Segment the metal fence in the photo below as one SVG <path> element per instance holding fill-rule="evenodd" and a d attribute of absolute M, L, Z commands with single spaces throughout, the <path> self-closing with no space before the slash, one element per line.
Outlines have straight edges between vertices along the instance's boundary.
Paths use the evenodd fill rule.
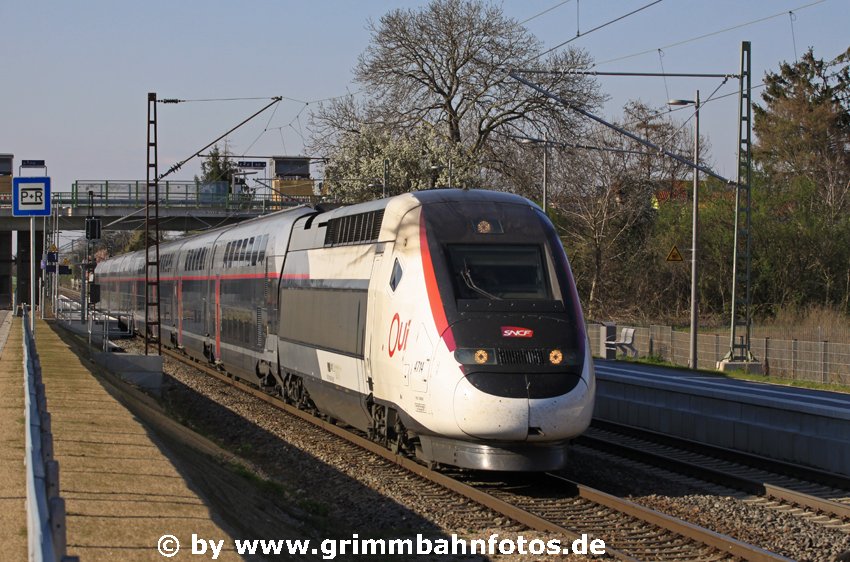
<path fill-rule="evenodd" d="M 27 501 L 28 557 L 31 562 L 79 562 L 79 558 L 66 555 L 65 502 L 59 495 L 59 464 L 53 457 L 53 439 L 51 429 L 51 417 L 47 410 L 45 391 L 41 376 L 41 369 L 29 320 L 29 313 L 24 306 L 23 322 L 23 366 L 24 370 L 26 443 L 25 462 L 27 469 L 26 497 Z"/>
<path fill-rule="evenodd" d="M 69 298 L 63 295 L 59 295 L 56 302 L 56 306 L 54 312 L 54 316 L 59 320 L 65 322 L 75 321 L 82 322 L 83 317 L 82 310 L 80 303 Z"/>
<path fill-rule="evenodd" d="M 804 381 L 850 385 L 850 344 L 825 341 L 808 341 L 793 339 L 776 339 L 769 337 L 752 337 L 751 342 L 751 351 L 758 361 L 762 363 L 766 375 L 782 378 Z M 674 330 L 671 326 L 652 325 L 648 327 L 628 326 L 635 328 L 634 346 L 640 357 L 650 357 L 685 367 L 688 363 L 690 336 L 688 332 Z M 730 347 L 729 336 L 720 334 L 698 334 L 697 341 L 698 368 L 715 370 L 717 363 L 725 357 Z M 589 324 L 588 328 L 593 354 L 602 355 L 600 338 L 601 324 Z M 618 326 L 616 332 L 618 337 L 623 326 Z"/>

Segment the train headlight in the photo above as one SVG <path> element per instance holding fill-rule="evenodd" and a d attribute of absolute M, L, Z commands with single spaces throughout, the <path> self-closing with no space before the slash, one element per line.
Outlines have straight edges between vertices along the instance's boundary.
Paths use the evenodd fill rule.
<path fill-rule="evenodd" d="M 563 361 L 564 357 L 562 352 L 558 349 L 553 349 L 549 354 L 549 360 L 552 365 L 560 365 Z"/>
<path fill-rule="evenodd" d="M 483 234 L 489 234 L 492 230 L 492 226 L 490 222 L 485 220 L 482 220 L 477 223 L 476 228 L 477 232 Z"/>
<path fill-rule="evenodd" d="M 497 364 L 496 357 L 494 349 L 476 348 L 458 348 L 455 352 L 455 358 L 460 364 L 469 365 L 492 365 Z"/>
<path fill-rule="evenodd" d="M 503 234 L 504 230 L 500 220 L 492 218 L 482 218 L 484 217 L 473 220 L 471 225 L 474 233 L 487 235 L 492 234 Z"/>

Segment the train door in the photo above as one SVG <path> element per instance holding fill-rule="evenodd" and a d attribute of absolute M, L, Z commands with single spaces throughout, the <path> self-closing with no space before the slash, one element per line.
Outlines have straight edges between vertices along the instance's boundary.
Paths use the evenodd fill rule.
<path fill-rule="evenodd" d="M 378 397 L 386 397 L 393 396 L 398 387 L 406 385 L 406 381 L 400 381 L 395 377 L 381 377 L 382 373 L 398 373 L 399 367 L 393 364 L 400 358 L 396 351 L 397 343 L 389 341 L 389 332 L 398 327 L 394 325 L 395 305 L 390 288 L 390 279 L 393 262 L 392 258 L 394 244 L 385 242 L 383 252 L 379 249 L 374 259 L 369 288 L 367 308 L 367 327 L 370 341 L 366 342 L 369 360 L 367 373 L 370 389 Z"/>
<path fill-rule="evenodd" d="M 365 369 L 366 387 L 364 394 L 370 394 L 373 390 L 373 372 L 377 367 L 375 361 L 378 356 L 375 344 L 375 335 L 376 331 L 379 327 L 376 320 L 379 316 L 378 310 L 380 298 L 379 285 L 378 279 L 383 259 L 383 248 L 381 248 L 380 253 L 376 252 L 373 263 L 367 298 L 367 314 L 365 350 L 366 357 L 365 364 Z"/>
<path fill-rule="evenodd" d="M 180 345 L 178 323 L 179 323 L 179 319 L 178 315 L 180 311 L 179 303 L 178 282 L 176 279 L 171 282 L 171 296 L 169 313 L 171 326 L 169 326 L 171 333 L 172 345 L 178 346 Z"/>
<path fill-rule="evenodd" d="M 175 282 L 176 294 L 176 299 L 175 299 L 177 310 L 177 345 L 182 348 L 183 344 L 183 319 L 184 321 L 183 305 L 182 277 L 178 277 Z"/>
<path fill-rule="evenodd" d="M 213 321 L 212 333 L 214 334 L 215 348 L 215 354 L 216 360 L 221 360 L 221 319 L 220 274 L 217 274 L 214 281 L 210 279 L 209 284 L 214 284 L 214 298 L 212 299 L 212 305 L 214 309 L 211 314 L 211 318 Z"/>

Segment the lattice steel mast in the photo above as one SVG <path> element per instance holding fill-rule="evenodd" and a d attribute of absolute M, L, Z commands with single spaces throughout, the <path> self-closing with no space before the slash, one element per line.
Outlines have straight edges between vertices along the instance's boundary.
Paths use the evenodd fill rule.
<path fill-rule="evenodd" d="M 161 354 L 159 283 L 160 279 L 159 272 L 159 184 L 157 142 L 157 98 L 156 93 L 148 93 L 147 157 L 146 207 L 145 222 L 145 355 L 149 354 L 149 350 L 155 340 L 156 344 L 156 354 Z"/>
<path fill-rule="evenodd" d="M 738 173 L 736 195 L 735 222 L 735 235 L 733 251 L 733 278 L 730 341 L 730 349 L 725 359 L 731 361 L 755 362 L 751 350 L 751 328 L 752 320 L 751 297 L 751 147 L 752 116 L 751 111 L 751 43 L 742 41 L 739 104 L 738 139 Z"/>

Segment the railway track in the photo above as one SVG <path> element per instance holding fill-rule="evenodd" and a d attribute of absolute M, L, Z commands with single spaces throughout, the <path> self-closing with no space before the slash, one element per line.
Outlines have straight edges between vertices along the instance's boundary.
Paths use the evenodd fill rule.
<path fill-rule="evenodd" d="M 59 287 L 59 294 L 67 297 L 73 300 L 79 301 L 81 295 L 79 291 L 63 286 L 64 287 Z"/>
<path fill-rule="evenodd" d="M 163 347 L 163 354 L 193 367 L 300 419 L 315 425 L 416 475 L 488 508 L 526 527 L 561 537 L 562 544 L 570 544 L 584 535 L 605 540 L 607 557 L 623 560 L 745 560 L 762 561 L 791 560 L 762 549 L 566 479 L 553 474 L 526 475 L 519 480 L 503 479 L 502 475 L 463 471 L 437 472 L 363 437 L 286 404 L 277 398 L 222 372 L 190 359 L 181 353 Z"/>
<path fill-rule="evenodd" d="M 802 466 L 677 438 L 632 427 L 595 420 L 593 426 L 575 443 L 671 471 L 681 473 L 760 497 L 764 507 L 788 511 L 790 507 L 797 507 L 799 515 L 818 524 L 850 533 L 850 478 Z"/>

